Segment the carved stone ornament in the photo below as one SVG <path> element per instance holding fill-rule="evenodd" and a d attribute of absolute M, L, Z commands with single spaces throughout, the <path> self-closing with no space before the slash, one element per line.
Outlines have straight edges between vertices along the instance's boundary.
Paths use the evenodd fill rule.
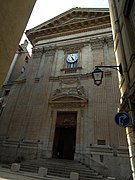
<path fill-rule="evenodd" d="M 55 50 L 49 50 L 45 51 L 45 56 L 53 56 L 55 54 Z"/>
<path fill-rule="evenodd" d="M 77 95 L 85 97 L 86 95 L 85 96 L 85 91 L 83 86 L 81 86 L 77 87 L 67 88 L 56 89 L 53 94 L 53 96 L 66 95 Z"/>
<path fill-rule="evenodd" d="M 38 49 L 33 49 L 32 53 L 33 55 L 32 54 L 33 58 L 41 58 L 41 57 L 43 53 L 43 48 L 36 48 Z"/>
<path fill-rule="evenodd" d="M 104 42 L 104 38 L 91 38 L 90 41 L 92 50 L 93 49 L 98 49 L 103 48 Z"/>
<path fill-rule="evenodd" d="M 87 102 L 87 99 L 85 93 L 84 87 L 80 86 L 80 87 L 71 88 L 67 88 L 57 89 L 54 91 L 53 96 L 50 100 L 49 103 L 53 106 L 51 107 L 60 108 L 75 108 L 84 107 Z"/>
<path fill-rule="evenodd" d="M 70 117 L 66 118 L 66 117 L 62 119 L 59 119 L 57 122 L 57 127 L 75 127 L 76 125 L 76 119 L 74 117 Z"/>
<path fill-rule="evenodd" d="M 91 38 L 90 41 L 92 49 L 104 48 L 103 47 L 104 43 L 107 43 L 108 46 L 113 46 L 113 38 L 111 34 L 110 36 L 108 36 L 97 38 Z"/>

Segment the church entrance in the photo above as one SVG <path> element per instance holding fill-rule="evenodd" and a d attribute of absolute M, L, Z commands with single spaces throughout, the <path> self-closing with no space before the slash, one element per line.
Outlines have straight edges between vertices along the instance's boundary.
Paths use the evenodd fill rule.
<path fill-rule="evenodd" d="M 77 112 L 58 112 L 57 114 L 57 118 L 55 131 L 53 147 L 53 158 L 66 159 L 68 159 L 73 160 L 74 158 L 75 147 L 76 135 L 76 126 L 77 116 Z"/>

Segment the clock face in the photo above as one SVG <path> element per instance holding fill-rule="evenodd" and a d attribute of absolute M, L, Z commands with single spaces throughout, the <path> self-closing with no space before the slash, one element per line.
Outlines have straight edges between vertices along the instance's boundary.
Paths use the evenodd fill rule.
<path fill-rule="evenodd" d="M 75 54 L 68 54 L 67 59 L 68 64 L 69 63 L 73 63 L 77 61 L 78 59 L 78 55 L 74 53 Z"/>

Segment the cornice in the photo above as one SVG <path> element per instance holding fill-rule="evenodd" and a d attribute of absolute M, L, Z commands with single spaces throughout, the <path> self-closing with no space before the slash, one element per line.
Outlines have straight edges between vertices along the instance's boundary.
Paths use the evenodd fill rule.
<path fill-rule="evenodd" d="M 111 26 L 111 25 L 109 22 L 108 24 L 96 26 L 91 27 L 87 27 L 79 29 L 73 29 L 75 30 L 70 29 L 68 30 L 66 29 L 60 32 L 60 31 L 55 32 L 57 33 L 40 33 L 39 31 L 38 35 L 33 35 L 35 36 L 31 35 L 34 37 L 30 37 L 32 41 L 31 42 L 33 45 L 39 41 L 45 39 L 50 39 L 52 38 L 65 36 L 75 34 L 84 32 L 93 31 L 101 29 L 110 28 Z"/>
<path fill-rule="evenodd" d="M 75 17 L 80 18 L 82 18 L 83 15 L 83 18 L 92 19 L 92 18 L 104 16 L 109 15 L 109 8 L 81 8 L 75 7 L 77 8 L 73 8 L 60 14 L 45 22 L 29 30 L 28 29 L 26 33 L 29 34 L 29 32 L 31 32 L 35 30 L 39 30 L 40 29 L 45 27 L 43 26 L 47 26 L 51 27 L 59 24 L 62 23 L 62 24 L 69 21 L 71 19 Z"/>
<path fill-rule="evenodd" d="M 47 44 L 38 45 L 34 47 L 32 52 L 34 53 L 32 54 L 36 53 L 40 53 L 38 52 L 45 53 L 46 53 L 50 51 L 55 52 L 57 50 L 64 50 L 65 52 L 72 51 L 80 51 L 82 48 L 91 44 L 92 47 L 97 46 L 95 45 L 101 44 L 103 46 L 104 42 L 105 43 L 109 46 L 113 46 L 113 39 L 112 35 L 104 34 L 104 35 L 100 37 L 96 37 L 95 35 L 94 39 L 92 36 L 86 37 L 88 38 L 84 40 L 86 41 L 77 42 L 72 40 L 72 43 L 65 40 L 64 41 L 64 42 L 56 46 L 56 43 L 55 43 L 51 45 L 49 43 Z M 66 44 L 64 43 L 67 42 Z M 76 37 L 75 39 L 77 39 Z"/>
<path fill-rule="evenodd" d="M 75 78 L 78 79 L 78 78 L 82 79 L 86 79 L 90 78 L 91 80 L 92 76 L 92 73 L 90 72 L 91 73 L 82 74 L 78 73 L 80 74 L 74 74 L 70 75 L 72 74 L 68 75 L 67 74 L 63 76 L 59 76 L 55 77 L 53 76 L 49 77 L 49 81 L 56 81 L 56 82 L 66 79 L 64 80 L 68 79 L 66 80 L 71 79 L 73 78 L 74 80 Z M 112 74 L 112 72 L 110 71 L 104 71 L 105 76 L 111 76 Z"/>
<path fill-rule="evenodd" d="M 43 32 L 48 30 L 53 31 L 55 30 L 53 29 L 61 28 L 65 28 L 63 27 L 74 29 L 74 28 L 78 28 L 78 25 L 83 26 L 92 26 L 96 23 L 97 25 L 102 23 L 106 23 L 109 19 L 110 22 L 110 17 L 108 14 L 107 16 L 99 17 L 95 17 L 91 19 L 81 20 L 81 18 L 78 22 L 77 20 L 73 22 L 66 22 L 59 25 L 60 24 L 56 25 L 54 24 L 53 26 L 49 27 L 45 27 L 41 29 L 39 29 L 35 31 L 33 31 L 33 33 L 38 32 L 42 32 L 43 30 Z"/>
<path fill-rule="evenodd" d="M 84 32 L 91 31 L 98 29 L 106 28 L 111 27 L 110 21 L 110 17 L 109 14 L 104 16 L 98 17 L 94 17 L 94 18 L 81 21 L 70 23 L 65 23 L 59 22 L 58 25 L 54 23 L 54 24 L 52 23 L 51 27 L 47 26 L 45 27 L 40 28 L 42 29 L 37 29 L 26 33 L 28 37 L 32 44 L 34 44 L 40 40 L 45 39 L 51 38 L 68 35 L 78 33 Z"/>
<path fill-rule="evenodd" d="M 33 48 L 32 52 L 33 56 L 33 58 L 38 58 L 42 56 L 43 54 L 43 52 L 46 56 L 50 56 L 55 55 L 56 47 L 57 46 L 50 46 L 48 47 L 39 47 L 41 48 L 37 47 Z"/>

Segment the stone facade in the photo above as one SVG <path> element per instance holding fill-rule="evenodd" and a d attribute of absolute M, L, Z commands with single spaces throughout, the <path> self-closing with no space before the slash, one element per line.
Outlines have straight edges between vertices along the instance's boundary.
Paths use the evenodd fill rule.
<path fill-rule="evenodd" d="M 120 93 L 118 87 L 117 71 L 110 69 L 105 69 L 103 84 L 99 87 L 95 86 L 92 77 L 91 73 L 96 65 L 115 65 L 115 59 L 113 49 L 113 42 L 110 25 L 108 9 L 88 9 L 74 8 L 31 30 L 27 31 L 27 35 L 34 46 L 31 60 L 24 74 L 14 84 L 6 101 L 6 106 L 1 116 L 0 125 L 1 148 L 0 152 L 1 161 L 13 161 L 18 157 L 25 159 L 52 158 L 74 159 L 92 167 L 103 173 L 123 179 L 130 176 L 130 170 L 126 138 L 124 129 L 117 127 L 114 121 L 114 117 L 117 111 Z M 78 59 L 73 66 L 68 67 L 67 58 L 68 54 L 77 54 Z"/>

